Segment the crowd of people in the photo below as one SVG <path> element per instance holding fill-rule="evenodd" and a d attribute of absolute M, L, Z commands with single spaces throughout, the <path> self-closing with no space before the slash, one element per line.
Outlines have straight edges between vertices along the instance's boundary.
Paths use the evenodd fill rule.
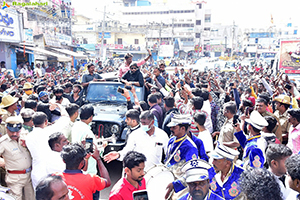
<path fill-rule="evenodd" d="M 274 74 L 273 69 L 269 66 L 262 67 L 258 65 L 250 66 L 237 65 L 235 69 L 227 72 L 215 70 L 201 71 L 190 69 L 186 70 L 180 66 L 166 66 L 163 59 L 155 65 L 150 63 L 152 51 L 148 51 L 149 55 L 144 59 L 137 62 L 132 61 L 133 56 L 129 53 L 125 55 L 124 62 L 117 66 L 102 67 L 102 62 L 90 63 L 79 69 L 45 71 L 39 64 L 30 66 L 28 61 L 20 70 L 16 78 L 6 70 L 5 63 L 1 63 L 0 95 L 1 99 L 0 109 L 1 129 L 0 147 L 1 185 L 9 187 L 11 194 L 17 199 L 36 200 L 81 199 L 99 199 L 99 191 L 112 185 L 109 173 L 104 164 L 117 160 L 123 162 L 123 176 L 111 189 L 109 199 L 116 200 L 144 199 L 143 191 L 150 187 L 150 182 L 146 176 L 154 169 L 159 167 L 173 174 L 174 178 L 166 185 L 154 185 L 155 191 L 147 191 L 150 198 L 162 188 L 163 194 L 159 198 L 204 200 L 213 199 L 239 199 L 258 200 L 262 199 L 287 200 L 300 199 L 300 95 L 296 83 L 283 73 Z M 123 95 L 127 102 L 127 111 L 125 115 L 125 122 L 128 128 L 124 148 L 119 151 L 112 151 L 101 157 L 96 145 L 89 146 L 88 139 L 96 141 L 97 137 L 92 131 L 89 125 L 93 120 L 95 113 L 93 105 L 85 103 L 84 98 L 90 82 L 106 81 L 101 75 L 112 71 L 125 86 Z M 145 87 L 145 99 L 138 99 L 134 91 L 139 87 Z"/>

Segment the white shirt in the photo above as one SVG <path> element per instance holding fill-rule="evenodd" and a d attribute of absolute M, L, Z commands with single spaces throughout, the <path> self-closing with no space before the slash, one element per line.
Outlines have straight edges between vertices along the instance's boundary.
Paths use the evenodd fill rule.
<path fill-rule="evenodd" d="M 201 139 L 204 145 L 205 150 L 206 152 L 210 152 L 213 151 L 214 147 L 213 149 L 213 142 L 212 137 L 209 131 L 206 129 L 205 131 L 199 132 L 198 138 Z"/>
<path fill-rule="evenodd" d="M 43 177 L 47 176 L 47 168 L 46 166 L 48 161 L 48 156 L 50 153 L 51 149 L 48 143 L 49 135 L 48 127 L 43 129 L 38 127 L 34 127 L 33 131 L 29 133 L 26 137 L 26 145 L 30 152 L 32 157 L 32 171 L 31 175 L 33 187 L 35 188 Z"/>
<path fill-rule="evenodd" d="M 297 195 L 299 195 L 299 193 L 297 191 L 290 189 L 291 190 L 287 198 L 285 199 L 288 200 L 299 200 L 297 199 Z"/>
<path fill-rule="evenodd" d="M 63 108 L 67 108 L 65 107 L 70 104 L 70 101 L 66 98 L 62 97 L 63 101 L 62 99 L 62 102 L 59 104 L 63 106 Z M 55 105 L 56 101 L 56 97 L 54 96 L 50 101 L 50 103 L 54 103 Z"/>
<path fill-rule="evenodd" d="M 24 68 L 23 67 L 20 71 L 21 74 L 25 74 L 26 76 L 27 72 L 27 69 Z"/>
<path fill-rule="evenodd" d="M 42 75 L 42 70 L 39 68 L 35 68 L 34 70 L 35 74 L 38 74 L 40 78 L 41 78 L 43 74 Z"/>
<path fill-rule="evenodd" d="M 60 116 L 52 114 L 52 117 L 51 122 L 55 122 L 56 124 L 55 120 L 56 121 L 62 117 L 65 116 L 69 117 L 69 116 L 66 110 L 65 111 L 65 107 L 61 104 L 56 103 L 56 100 L 55 99 L 51 99 L 50 102 L 51 103 L 55 104 L 58 106 L 54 109 L 58 111 L 59 111 L 61 115 Z M 68 99 L 65 100 L 69 101 Z"/>
<path fill-rule="evenodd" d="M 293 190 L 289 188 L 289 184 L 287 178 L 285 178 L 285 187 L 283 183 L 279 178 L 281 178 L 277 176 L 273 173 L 272 172 L 270 167 L 268 170 L 273 174 L 277 183 L 279 184 L 282 195 L 284 200 L 288 200 L 291 198 L 288 198 L 288 197 Z"/>
<path fill-rule="evenodd" d="M 144 154 L 147 159 L 145 163 L 145 169 L 146 171 L 152 167 L 154 165 L 158 165 L 163 163 L 161 163 L 162 157 L 162 151 L 167 152 L 167 147 L 169 139 L 166 133 L 162 129 L 155 127 L 154 134 L 150 136 L 140 128 L 134 131 L 129 135 L 126 146 L 120 151 L 119 150 L 120 156 L 119 160 L 122 160 L 128 151 L 136 151 L 140 153 Z"/>
<path fill-rule="evenodd" d="M 211 108 L 209 100 L 207 100 L 203 102 L 203 106 L 201 110 L 205 111 L 208 115 L 207 117 L 204 125 L 206 129 L 208 129 L 211 134 L 213 131 L 213 127 L 211 117 Z"/>
<path fill-rule="evenodd" d="M 96 139 L 94 133 L 91 131 L 90 126 L 85 123 L 81 121 L 76 121 L 78 122 L 75 122 L 72 128 L 72 134 L 71 132 L 72 138 L 72 143 L 74 143 L 76 142 L 81 144 L 82 141 L 86 139 L 84 138 L 93 138 L 93 142 L 95 143 Z M 90 174 L 97 174 L 97 170 L 96 165 L 97 163 L 95 159 L 91 156 L 88 161 L 88 166 L 87 173 Z"/>
<path fill-rule="evenodd" d="M 56 120 L 54 124 L 50 126 L 54 127 L 50 130 L 53 130 L 52 133 L 56 132 L 60 132 L 63 133 L 66 138 L 70 140 L 68 141 L 71 142 L 71 136 L 72 128 L 74 124 L 71 120 L 70 117 L 66 116 L 62 116 L 57 120 Z"/>
<path fill-rule="evenodd" d="M 62 172 L 66 169 L 66 165 L 63 160 L 61 156 L 61 152 L 51 151 L 47 157 L 47 174 L 52 174 L 56 172 Z"/>

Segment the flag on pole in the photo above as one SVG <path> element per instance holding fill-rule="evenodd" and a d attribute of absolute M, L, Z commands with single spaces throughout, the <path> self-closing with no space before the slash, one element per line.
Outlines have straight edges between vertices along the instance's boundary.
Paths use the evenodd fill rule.
<path fill-rule="evenodd" d="M 271 13 L 271 22 L 273 25 L 273 17 Z"/>

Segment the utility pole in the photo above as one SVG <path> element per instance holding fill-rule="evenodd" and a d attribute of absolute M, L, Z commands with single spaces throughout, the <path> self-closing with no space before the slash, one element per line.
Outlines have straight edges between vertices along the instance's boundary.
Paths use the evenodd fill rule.
<path fill-rule="evenodd" d="M 200 54 L 201 52 L 200 51 L 201 43 L 201 39 L 202 35 L 201 37 L 202 33 L 201 35 L 202 31 L 202 29 L 199 34 L 199 38 L 198 51 L 198 58 L 200 58 Z M 203 50 L 203 49 L 202 48 L 202 50 Z"/>
<path fill-rule="evenodd" d="M 159 50 L 160 52 L 161 39 L 162 25 L 162 21 L 160 24 L 159 34 L 159 38 L 158 51 L 157 57 L 158 57 L 157 59 L 159 60 Z"/>
<path fill-rule="evenodd" d="M 106 10 L 106 4 L 104 7 L 103 19 L 102 24 L 102 34 L 101 39 L 102 37 L 101 42 L 101 47 L 100 54 L 102 58 L 104 58 L 103 51 L 104 43 L 103 39 L 104 41 L 104 28 L 105 24 Z"/>
<path fill-rule="evenodd" d="M 174 37 L 174 18 L 172 18 L 172 36 L 171 45 L 174 45 L 174 41 L 173 43 Z"/>
<path fill-rule="evenodd" d="M 235 34 L 235 21 L 233 21 L 233 25 L 232 36 L 232 46 L 231 55 L 231 59 L 232 61 L 233 51 L 234 40 Z"/>

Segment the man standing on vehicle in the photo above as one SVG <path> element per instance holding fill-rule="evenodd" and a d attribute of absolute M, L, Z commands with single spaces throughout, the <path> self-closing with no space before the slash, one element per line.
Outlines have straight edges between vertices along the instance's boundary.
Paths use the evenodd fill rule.
<path fill-rule="evenodd" d="M 132 59 L 133 55 L 129 53 L 128 53 L 124 56 L 125 60 L 125 61 L 121 66 L 119 70 L 119 78 L 122 78 L 124 74 L 128 71 L 129 71 L 131 63 L 132 63 Z M 137 63 L 137 67 L 141 66 L 142 65 L 146 63 L 144 62 L 147 62 L 152 55 L 151 51 L 148 49 L 147 48 L 148 53 L 148 57 L 147 57 L 143 60 L 141 60 L 141 61 Z"/>
<path fill-rule="evenodd" d="M 87 90 L 87 88 L 90 82 L 93 81 L 105 81 L 99 74 L 94 72 L 95 68 L 94 64 L 90 64 L 86 67 L 88 68 L 88 72 L 90 72 L 88 74 L 84 74 L 82 78 L 82 85 L 84 89 L 84 94 L 86 94 Z"/>
<path fill-rule="evenodd" d="M 126 85 L 133 85 L 141 87 L 143 87 L 144 83 L 144 80 L 143 75 L 140 71 L 137 63 L 132 63 L 130 66 L 130 70 L 125 73 L 122 77 L 121 82 L 125 84 Z"/>

